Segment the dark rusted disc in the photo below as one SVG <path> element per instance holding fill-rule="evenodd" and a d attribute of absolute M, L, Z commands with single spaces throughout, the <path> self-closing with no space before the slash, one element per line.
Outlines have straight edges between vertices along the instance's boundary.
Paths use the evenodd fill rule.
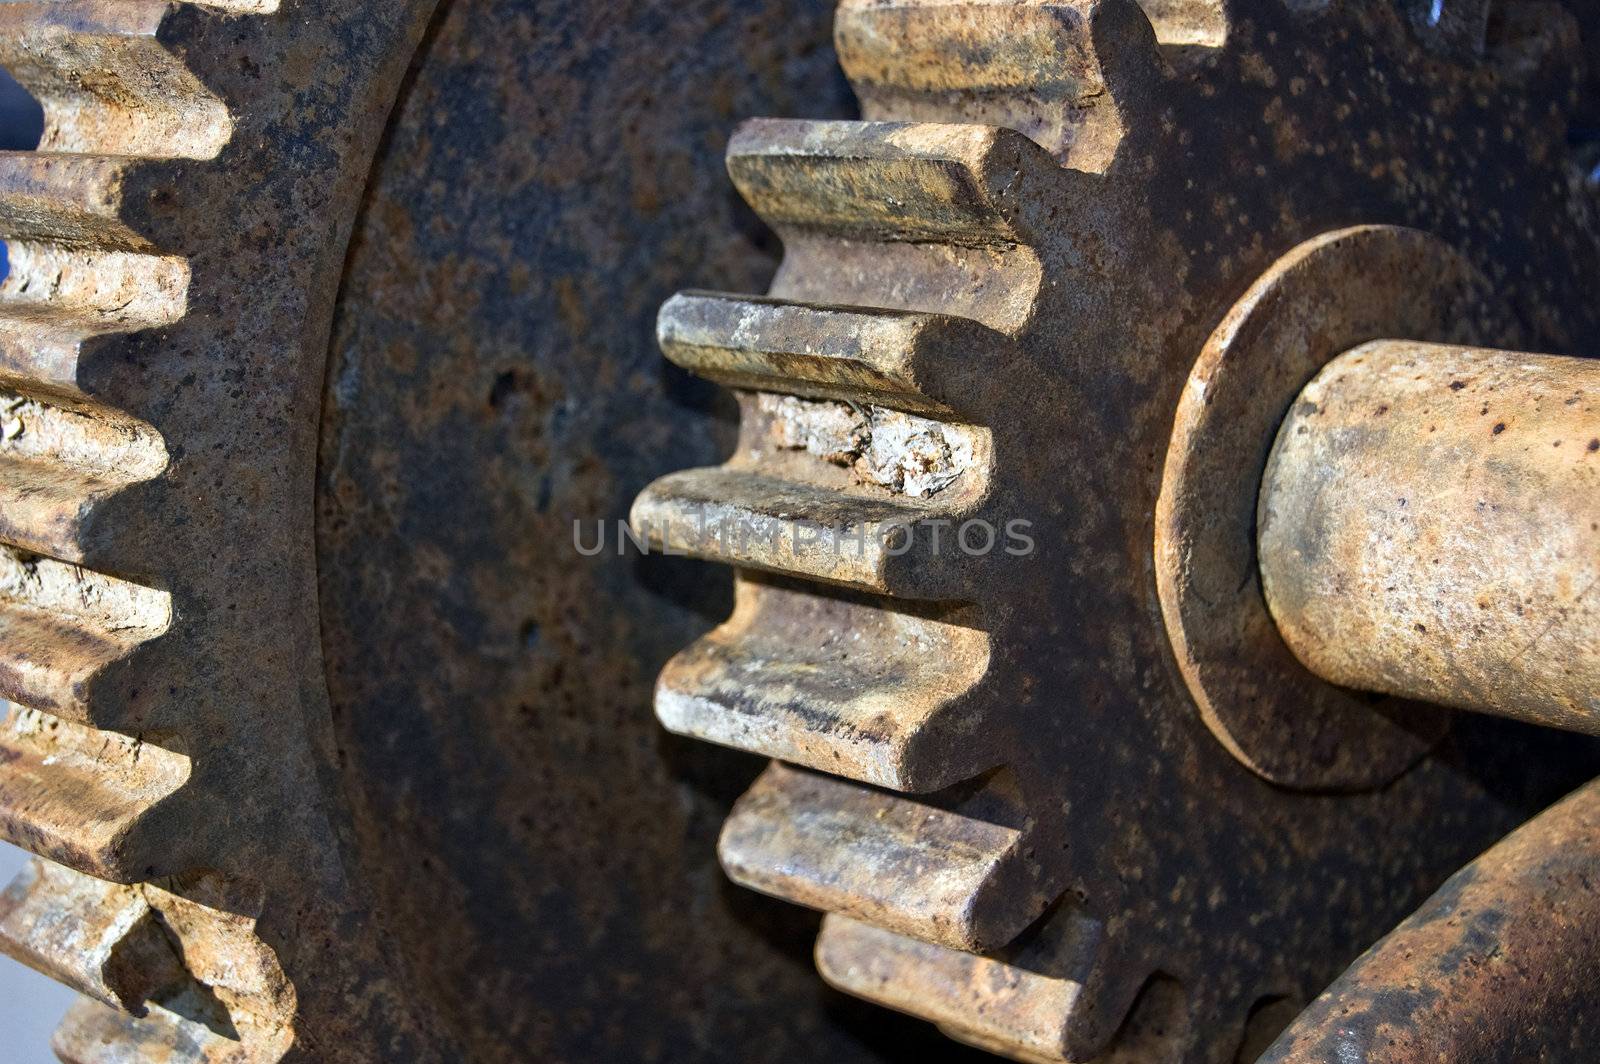
<path fill-rule="evenodd" d="M 1347 790 L 1379 786 L 1405 771 L 1444 733 L 1449 717 L 1440 709 L 1395 699 L 1377 698 L 1328 684 L 1301 665 L 1281 639 L 1262 593 L 1256 554 L 1256 510 L 1262 471 L 1283 417 L 1301 388 L 1333 357 L 1365 341 L 1383 338 L 1499 343 L 1507 336 L 1486 281 L 1467 261 L 1439 239 L 1411 229 L 1369 225 L 1326 234 L 1294 248 L 1256 282 L 1211 335 L 1191 373 L 1177 411 L 1157 512 L 1155 550 L 1158 581 L 1166 623 L 1180 667 L 1208 728 L 1240 760 L 1273 783 L 1300 788 Z"/>

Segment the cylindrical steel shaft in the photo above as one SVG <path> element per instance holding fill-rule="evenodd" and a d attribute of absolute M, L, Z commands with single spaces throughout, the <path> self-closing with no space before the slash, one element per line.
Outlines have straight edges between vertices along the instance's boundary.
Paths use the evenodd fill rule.
<path fill-rule="evenodd" d="M 1264 592 L 1284 640 L 1310 670 L 1337 684 L 1590 732 L 1600 732 L 1600 361 L 1387 340 L 1365 344 L 1335 359 L 1303 390 L 1284 422 L 1265 472 L 1260 500 L 1258 542 Z"/>

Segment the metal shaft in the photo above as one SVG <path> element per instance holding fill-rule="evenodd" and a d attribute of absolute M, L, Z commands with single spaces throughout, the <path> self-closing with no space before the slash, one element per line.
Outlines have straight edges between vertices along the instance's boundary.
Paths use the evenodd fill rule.
<path fill-rule="evenodd" d="M 1341 685 L 1589 732 L 1600 732 L 1600 361 L 1380 339 L 1336 358 L 1303 390 L 1284 422 L 1264 474 L 1259 513 L 1258 547 L 1263 588 L 1280 633 L 1298 658 L 1316 674 Z"/>

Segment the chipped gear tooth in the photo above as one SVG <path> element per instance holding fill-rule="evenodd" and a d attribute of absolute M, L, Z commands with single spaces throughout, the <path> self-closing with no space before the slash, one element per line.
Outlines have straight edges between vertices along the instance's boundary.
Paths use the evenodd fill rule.
<path fill-rule="evenodd" d="M 140 889 L 98 880 L 35 857 L 0 895 L 0 951 L 100 1002 L 139 1016 L 146 1012 L 145 1002 L 163 998 L 184 986 L 190 980 L 160 924 L 160 919 Z"/>

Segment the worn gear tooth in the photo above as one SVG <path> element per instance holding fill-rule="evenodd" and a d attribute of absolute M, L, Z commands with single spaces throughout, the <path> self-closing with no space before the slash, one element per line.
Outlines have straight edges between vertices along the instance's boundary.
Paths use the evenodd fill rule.
<path fill-rule="evenodd" d="M 143 1002 L 168 993 L 187 982 L 187 975 L 146 898 L 139 889 L 104 882 L 41 859 L 31 860 L 0 896 L 0 951 L 93 999 L 135 1014 L 144 1012 Z"/>
<path fill-rule="evenodd" d="M 173 862 L 183 860 L 172 852 L 172 839 L 156 838 L 147 821 L 149 811 L 184 785 L 191 766 L 186 756 L 124 736 L 75 725 L 35 710 L 13 707 L 0 727 L 0 838 L 51 860 L 96 877 L 127 883 L 172 870 Z"/>
<path fill-rule="evenodd" d="M 1042 264 L 1032 245 L 1033 224 L 1025 214 L 1026 190 L 1043 183 L 1061 184 L 1064 174 L 1044 149 L 1014 131 L 968 125 L 814 122 L 764 119 L 745 123 L 731 141 L 726 165 L 744 198 L 782 237 L 786 255 L 771 292 L 789 300 L 931 312 L 973 319 L 1001 332 L 1013 333 L 1029 320 L 1040 291 Z"/>
<path fill-rule="evenodd" d="M 840 7 L 835 33 L 840 61 L 870 119 L 949 121 L 951 117 L 1019 130 L 1044 147 L 1066 166 L 1093 172 L 1105 171 L 1133 120 L 1127 101 L 1159 71 L 1158 40 L 1142 10 L 1130 0 L 1062 0 L 1028 3 L 845 0 Z M 1184 20 L 1174 17 L 1165 20 L 1174 30 Z M 1158 4 L 1163 11 L 1191 5 Z"/>
<path fill-rule="evenodd" d="M 1034 143 L 1010 130 L 969 125 L 879 123 L 758 119 L 743 123 L 730 142 L 727 159 L 729 174 L 750 206 L 774 228 L 818 230 L 866 239 L 953 243 L 970 246 L 1031 244 L 1020 211 L 1021 174 L 1041 165 L 1030 157 L 1044 155 Z"/>
<path fill-rule="evenodd" d="M 115 729 L 122 722 L 108 717 L 110 699 L 101 697 L 100 684 L 113 668 L 143 645 L 165 633 L 172 617 L 169 594 L 90 572 L 74 566 L 0 547 L 0 698 L 73 722 Z"/>
<path fill-rule="evenodd" d="M 207 8 L 229 13 L 242 15 L 247 14 L 255 15 L 272 14 L 279 10 L 281 0 L 185 0 L 193 6 Z"/>
<path fill-rule="evenodd" d="M 0 238 L 73 247 L 137 252 L 153 250 L 149 241 L 123 219 L 123 187 L 129 173 L 146 162 L 121 156 L 18 151 L 0 153 Z"/>
<path fill-rule="evenodd" d="M 1217 49 L 1225 45 L 1228 31 L 1227 0 L 1139 0 L 1139 4 L 1146 14 L 1163 49 L 1170 54 L 1179 49 Z"/>
<path fill-rule="evenodd" d="M 10 271 L 0 289 L 0 322 L 6 326 L 7 347 L 32 329 L 43 338 L 72 339 L 157 328 L 180 320 L 186 311 L 190 272 L 187 262 L 180 257 L 118 251 L 71 248 L 57 244 L 16 241 L 8 243 Z"/>
<path fill-rule="evenodd" d="M 985 754 L 975 708 L 968 696 L 988 672 L 989 644 L 984 632 L 952 622 L 950 609 L 914 612 L 851 596 L 827 594 L 741 578 L 733 617 L 672 660 L 663 672 L 656 691 L 656 713 L 668 730 L 897 790 L 923 792 L 944 788 L 992 767 L 992 755 Z"/>
<path fill-rule="evenodd" d="M 653 548 L 752 569 L 805 577 L 891 596 L 921 599 L 960 599 L 972 595 L 971 568 L 947 542 L 936 550 L 928 536 L 917 534 L 916 523 L 938 518 L 951 526 L 959 512 L 890 496 L 872 497 L 845 494 L 831 486 L 772 476 L 744 468 L 717 467 L 684 471 L 661 478 L 644 490 L 632 506 L 631 525 Z"/>
<path fill-rule="evenodd" d="M 184 317 L 190 273 L 187 262 L 179 257 L 110 250 L 85 249 L 25 241 L 9 242 L 10 272 L 0 287 L 0 377 L 31 382 L 31 386 L 69 392 L 82 391 L 78 370 L 83 344 L 92 337 L 161 327 Z"/>
<path fill-rule="evenodd" d="M 1101 922 L 1077 912 L 1058 910 L 1001 955 L 982 956 L 912 938 L 834 913 L 825 918 L 815 949 L 816 964 L 825 981 L 841 991 L 937 1024 L 953 1038 L 1014 1060 L 1052 1064 L 1098 1058 L 1132 1006 L 1142 982 L 1135 974 L 1124 974 L 1106 962 L 1105 930 Z"/>
<path fill-rule="evenodd" d="M 665 303 L 658 320 L 658 340 L 667 358 L 686 369 L 725 386 L 883 405 L 939 418 L 955 413 L 946 398 L 948 377 L 971 362 L 973 352 L 1003 344 L 1005 337 L 973 321 L 942 314 L 914 313 L 865 307 L 824 306 L 769 298 L 686 291 Z"/>
<path fill-rule="evenodd" d="M 1024 830 L 774 762 L 738 802 L 724 827 L 718 853 L 729 878 L 752 889 L 819 910 L 845 913 L 895 931 L 963 950 L 989 949 L 1011 940 L 1042 911 L 1043 904 L 1028 881 Z"/>
<path fill-rule="evenodd" d="M 162 438 L 150 426 L 116 412 L 68 399 L 46 400 L 0 386 L 0 542 L 58 559 L 77 562 L 85 560 L 87 540 L 99 507 L 127 486 L 159 476 L 168 461 Z"/>
<path fill-rule="evenodd" d="M 1070 1059 L 1063 1052 L 1065 1033 L 1077 1009 L 1088 971 L 1068 968 L 1059 975 L 1045 975 L 987 957 L 951 949 L 895 933 L 835 914 L 825 918 L 815 949 L 816 966 L 826 982 L 841 991 L 962 1033 L 963 1039 L 1015 1059 L 1056 1062 Z M 1086 943 L 1079 964 L 1092 964 L 1099 925 L 1084 919 L 1081 930 Z"/>
<path fill-rule="evenodd" d="M 82 998 L 70 1009 L 53 1036 L 51 1049 L 62 1064 L 141 1064 L 148 1061 L 161 1061 L 167 1064 L 239 1064 L 242 1058 L 240 1042 L 198 1021 L 161 1008 L 151 1008 L 145 1017 L 136 1017 L 92 999 Z"/>
<path fill-rule="evenodd" d="M 160 158 L 214 159 L 231 137 L 233 122 L 226 106 L 155 38 L 170 5 L 164 0 L 57 0 L 0 4 L 0 63 L 41 102 L 45 118 L 41 150 Z"/>

